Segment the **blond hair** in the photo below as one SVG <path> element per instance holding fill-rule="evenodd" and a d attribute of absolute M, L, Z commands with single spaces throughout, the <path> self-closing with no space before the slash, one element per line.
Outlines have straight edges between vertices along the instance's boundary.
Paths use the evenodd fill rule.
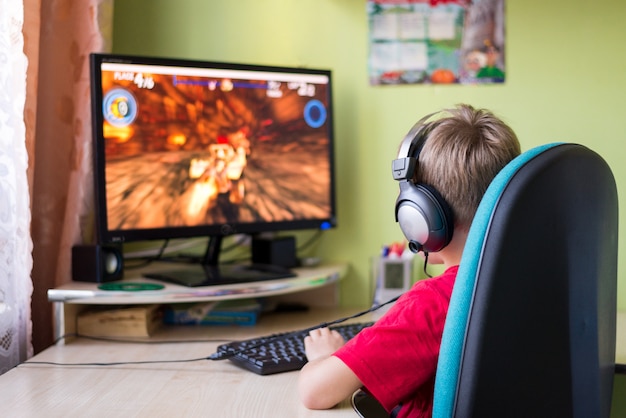
<path fill-rule="evenodd" d="M 438 119 L 426 123 L 433 124 L 423 147 L 420 153 L 414 180 L 434 187 L 451 207 L 455 221 L 455 226 L 469 227 L 484 193 L 494 177 L 507 163 L 520 154 L 520 146 L 517 136 L 509 126 L 489 111 L 484 109 L 474 109 L 471 105 L 461 104 L 455 108 L 446 110 L 438 114 Z"/>

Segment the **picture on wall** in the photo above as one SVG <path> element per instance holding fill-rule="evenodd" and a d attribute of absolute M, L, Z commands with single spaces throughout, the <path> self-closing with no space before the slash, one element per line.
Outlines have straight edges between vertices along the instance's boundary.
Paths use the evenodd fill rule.
<path fill-rule="evenodd" d="M 505 0 L 368 0 L 367 7 L 369 22 L 369 76 L 371 85 L 432 84 L 478 84 L 503 83 L 506 77 L 505 58 Z"/>

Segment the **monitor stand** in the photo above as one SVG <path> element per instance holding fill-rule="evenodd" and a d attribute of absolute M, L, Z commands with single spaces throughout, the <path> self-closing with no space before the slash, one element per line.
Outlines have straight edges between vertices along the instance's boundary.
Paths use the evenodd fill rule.
<path fill-rule="evenodd" d="M 223 236 L 211 236 L 202 263 L 182 265 L 175 268 L 143 273 L 143 276 L 149 278 L 191 287 L 223 285 L 263 281 L 294 277 L 297 275 L 289 269 L 281 266 L 265 264 L 219 264 L 218 260 Z"/>

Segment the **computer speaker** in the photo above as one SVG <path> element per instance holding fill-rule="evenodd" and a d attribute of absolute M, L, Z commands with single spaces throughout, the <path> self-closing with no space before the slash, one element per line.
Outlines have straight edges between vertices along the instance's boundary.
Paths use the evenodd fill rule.
<path fill-rule="evenodd" d="M 99 283 L 121 280 L 123 277 L 123 254 L 120 246 L 104 244 L 97 244 L 93 245 L 77 245 L 72 247 L 72 279 L 75 281 L 94 282 Z"/>
<path fill-rule="evenodd" d="M 295 237 L 287 236 L 289 237 L 280 237 L 268 239 L 253 237 L 252 242 L 252 262 L 258 264 L 267 264 L 290 268 L 297 266 L 296 246 Z"/>

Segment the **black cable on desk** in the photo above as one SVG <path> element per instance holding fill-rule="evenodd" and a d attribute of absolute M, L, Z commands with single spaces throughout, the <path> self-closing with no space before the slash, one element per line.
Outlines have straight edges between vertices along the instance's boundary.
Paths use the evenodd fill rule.
<path fill-rule="evenodd" d="M 73 337 L 108 342 L 136 344 L 169 344 L 192 343 L 217 343 L 230 342 L 233 340 L 221 339 L 182 340 L 136 340 L 115 338 L 103 337 L 95 337 L 83 335 L 75 333 L 66 334 L 58 338 L 54 341 L 53 345 L 62 340 Z M 106 366 L 129 365 L 147 364 L 170 363 L 177 363 L 194 362 L 208 360 L 208 356 L 199 358 L 172 360 L 161 360 L 114 362 L 98 362 L 76 363 L 65 363 L 45 361 L 37 361 L 27 360 L 19 365 L 41 365 L 64 366 Z"/>
<path fill-rule="evenodd" d="M 52 345 L 55 345 L 62 340 L 70 338 L 78 338 L 99 341 L 119 343 L 156 345 L 161 344 L 171 344 L 194 343 L 224 343 L 231 342 L 233 339 L 193 339 L 171 340 L 165 340 L 145 339 L 104 337 L 90 336 L 77 333 L 68 333 L 56 339 Z"/>
<path fill-rule="evenodd" d="M 62 363 L 58 362 L 38 361 L 27 361 L 19 365 L 43 365 L 66 366 L 106 366 L 129 365 L 149 364 L 168 363 L 180 363 L 202 361 L 209 359 L 206 356 L 201 358 L 190 359 L 174 360 L 165 360 L 143 361 L 121 362 L 103 362 L 81 363 Z"/>

